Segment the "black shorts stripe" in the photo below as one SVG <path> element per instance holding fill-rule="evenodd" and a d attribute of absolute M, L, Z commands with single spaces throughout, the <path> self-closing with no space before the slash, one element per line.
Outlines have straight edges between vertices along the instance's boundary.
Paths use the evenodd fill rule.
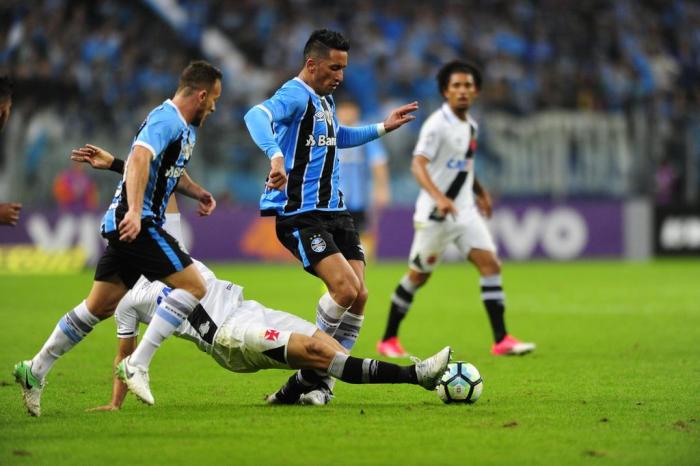
<path fill-rule="evenodd" d="M 314 106 L 310 96 L 300 124 L 294 156 L 294 161 L 288 177 L 286 194 L 288 199 L 284 209 L 286 213 L 293 212 L 297 210 L 301 207 L 303 191 L 303 184 L 305 171 L 310 159 L 311 146 L 306 145 L 308 137 L 313 134 L 314 122 Z"/>
<path fill-rule="evenodd" d="M 322 208 L 328 208 L 332 193 L 332 176 L 336 160 L 336 145 L 326 146 L 326 152 L 320 180 L 317 207 Z M 326 119 L 327 137 L 330 138 L 335 138 L 335 134 L 332 119 L 329 123 Z M 328 115 L 332 115 L 328 104 L 323 97 L 321 99 L 321 103 L 324 110 Z"/>

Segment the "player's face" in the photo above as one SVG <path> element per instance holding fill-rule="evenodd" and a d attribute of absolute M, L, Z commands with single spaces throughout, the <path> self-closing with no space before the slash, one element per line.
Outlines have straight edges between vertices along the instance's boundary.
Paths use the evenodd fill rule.
<path fill-rule="evenodd" d="M 200 105 L 193 121 L 192 120 L 192 125 L 197 127 L 202 125 L 207 116 L 211 113 L 215 112 L 216 108 L 216 102 L 220 96 L 222 91 L 221 80 L 216 80 L 216 81 L 209 91 L 204 90 L 200 91 L 201 99 Z"/>
<path fill-rule="evenodd" d="M 343 70 L 347 67 L 348 61 L 348 52 L 331 49 L 328 57 L 312 59 L 309 68 L 313 79 L 312 88 L 321 96 L 332 94 L 343 81 Z"/>
<path fill-rule="evenodd" d="M 0 102 L 0 130 L 1 132 L 9 118 L 11 110 L 12 102 L 11 98 Z"/>
<path fill-rule="evenodd" d="M 461 113 L 467 111 L 471 106 L 478 95 L 479 91 L 476 85 L 474 78 L 470 73 L 457 72 L 451 74 L 446 88 L 443 92 L 443 95 L 451 109 L 456 113 Z"/>

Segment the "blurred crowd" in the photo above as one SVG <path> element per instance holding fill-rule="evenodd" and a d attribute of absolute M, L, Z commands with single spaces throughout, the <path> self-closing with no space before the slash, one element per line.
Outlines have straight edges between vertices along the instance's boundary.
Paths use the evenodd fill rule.
<path fill-rule="evenodd" d="M 652 120 L 660 148 L 655 161 L 667 172 L 684 170 L 675 152 L 668 155 L 700 107 L 700 3 L 689 0 L 476 0 L 472 1 L 356 0 L 173 0 L 186 15 L 186 27 L 172 28 L 152 6 L 159 1 L 5 0 L 0 7 L 0 71 L 9 72 L 16 78 L 16 103 L 31 113 L 50 105 L 59 114 L 63 130 L 89 136 L 97 130 L 129 138 L 151 106 L 173 93 L 179 72 L 191 58 L 203 56 L 202 37 L 211 27 L 220 30 L 243 55 L 248 69 L 227 77 L 218 115 L 212 121 L 212 132 L 224 127 L 230 139 L 215 138 L 217 147 L 206 155 L 210 164 L 232 163 L 240 173 L 258 169 L 265 163 L 254 152 L 242 129 L 241 114 L 299 71 L 302 63 L 301 49 L 311 30 L 322 26 L 343 31 L 351 42 L 350 60 L 341 94 L 357 100 L 366 116 L 378 116 L 387 101 L 419 100 L 425 109 L 439 105 L 434 76 L 440 64 L 456 57 L 468 58 L 484 68 L 484 88 L 479 108 L 525 116 L 547 109 L 592 110 L 627 113 L 639 108 Z M 245 82 L 245 92 L 227 92 L 226 82 Z M 264 73 L 269 79 L 249 79 L 253 72 Z"/>

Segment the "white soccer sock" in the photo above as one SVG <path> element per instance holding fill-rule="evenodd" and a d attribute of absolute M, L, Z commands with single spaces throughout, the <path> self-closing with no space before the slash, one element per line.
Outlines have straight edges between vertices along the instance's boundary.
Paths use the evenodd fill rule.
<path fill-rule="evenodd" d="M 344 313 L 337 329 L 333 337 L 346 349 L 350 352 L 354 346 L 359 335 L 364 319 L 364 315 L 357 315 L 349 311 Z"/>
<path fill-rule="evenodd" d="M 199 303 L 198 299 L 190 293 L 182 289 L 174 289 L 166 298 L 162 300 L 155 313 L 144 335 L 142 340 L 130 358 L 130 364 L 144 368 L 148 368 L 155 353 L 160 344 L 172 334 L 189 315 Z"/>
<path fill-rule="evenodd" d="M 330 336 L 334 335 L 338 327 L 343 316 L 349 308 L 341 306 L 335 302 L 327 291 L 320 299 L 317 306 L 316 321 L 317 327 Z"/>
<path fill-rule="evenodd" d="M 59 321 L 57 325 L 41 349 L 32 360 L 31 372 L 41 380 L 43 380 L 58 358 L 70 350 L 86 336 L 100 320 L 89 311 L 84 300 L 71 311 L 64 315 Z"/>

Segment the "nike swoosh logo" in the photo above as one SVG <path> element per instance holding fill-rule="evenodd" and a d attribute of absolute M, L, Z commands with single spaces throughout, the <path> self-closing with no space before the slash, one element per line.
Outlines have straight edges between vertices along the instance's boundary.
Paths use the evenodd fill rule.
<path fill-rule="evenodd" d="M 27 388 L 32 389 L 33 387 L 29 381 L 28 374 L 29 373 L 25 372 L 25 385 Z"/>
<path fill-rule="evenodd" d="M 128 378 L 132 378 L 134 374 L 133 372 L 129 372 L 127 363 L 125 361 L 124 366 L 124 371 L 127 379 Z"/>

